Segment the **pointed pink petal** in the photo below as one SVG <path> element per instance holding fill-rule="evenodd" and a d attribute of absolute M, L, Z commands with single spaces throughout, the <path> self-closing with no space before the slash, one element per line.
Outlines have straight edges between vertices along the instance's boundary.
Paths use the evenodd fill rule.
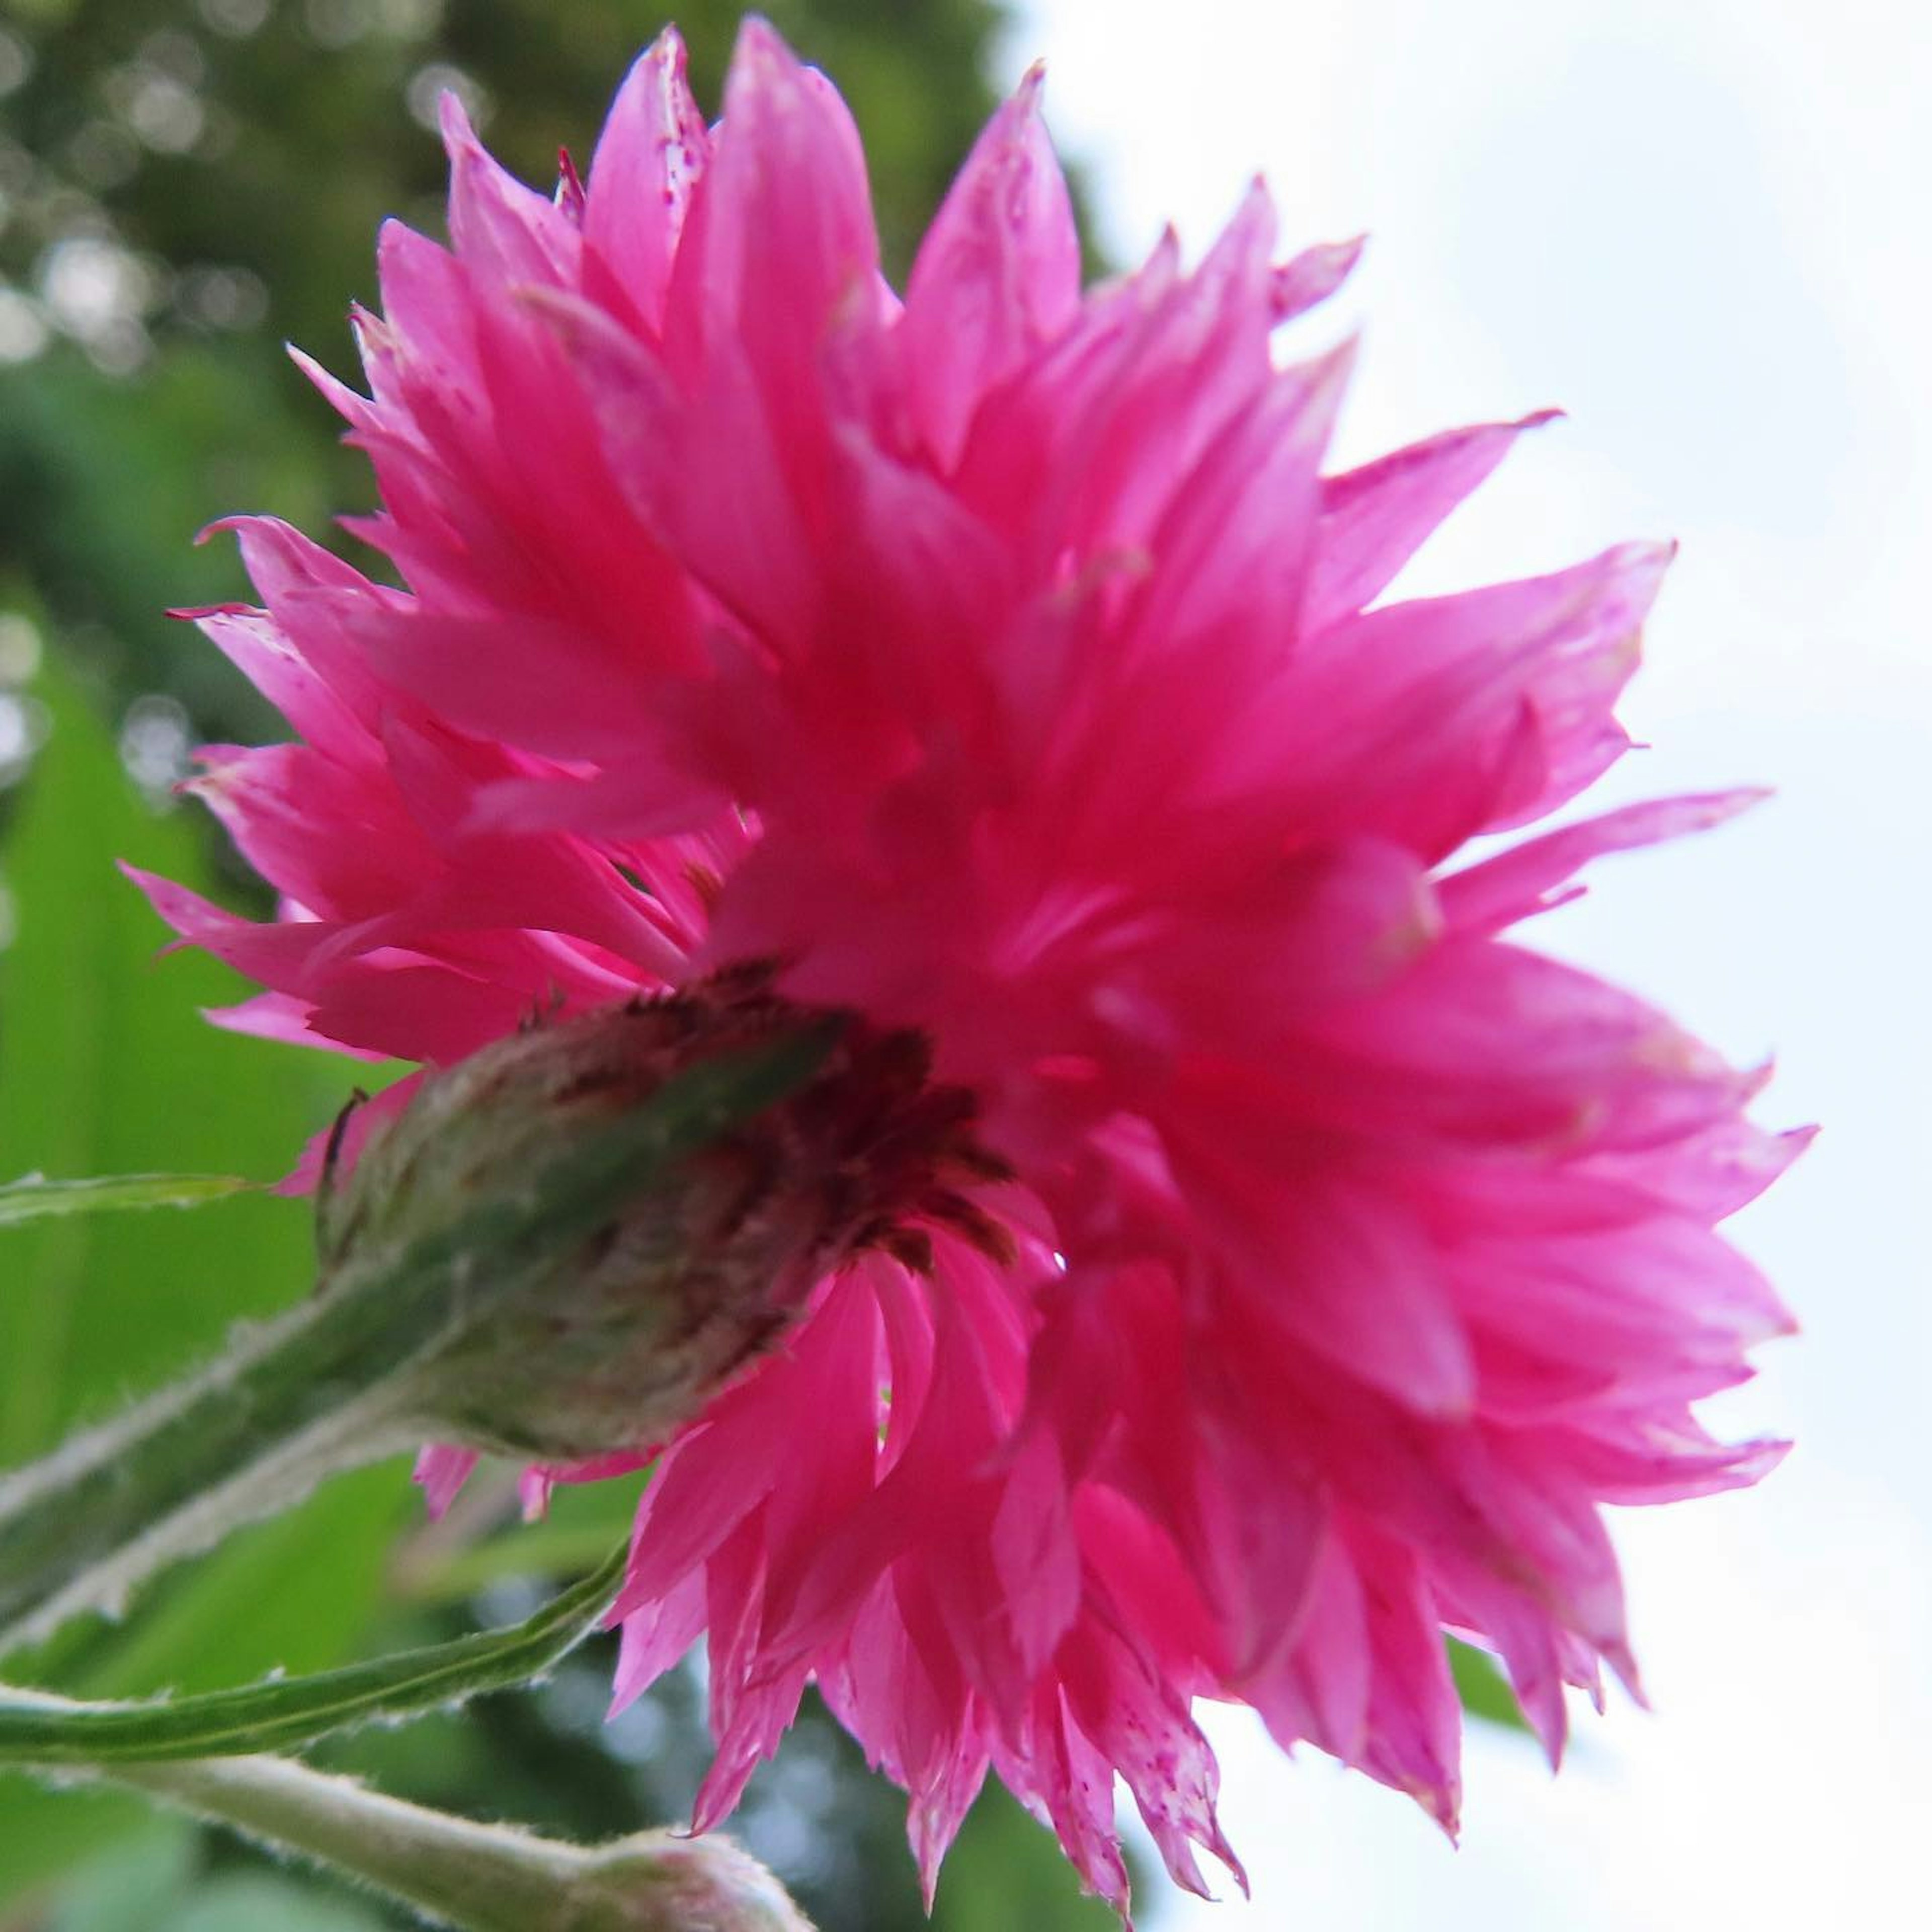
<path fill-rule="evenodd" d="M 1269 751 L 1300 813 L 1317 826 L 1343 819 L 1354 828 L 1396 838 L 1433 862 L 1479 831 L 1504 829 L 1558 806 L 1607 766 L 1628 744 L 1611 707 L 1636 664 L 1639 631 L 1672 554 L 1663 546 L 1629 545 L 1552 576 L 1384 608 L 1333 627 L 1304 652 L 1282 688 Z"/>
<path fill-rule="evenodd" d="M 480 146 L 458 97 L 446 91 L 440 100 L 440 122 L 451 164 L 449 228 L 458 257 L 502 290 L 530 282 L 573 286 L 578 278 L 579 232 L 549 199 L 513 179 Z"/>
<path fill-rule="evenodd" d="M 1342 242 L 1312 246 L 1274 269 L 1271 278 L 1270 304 L 1273 317 L 1276 324 L 1287 322 L 1324 301 L 1342 286 L 1358 262 L 1366 240 L 1358 236 Z"/>
<path fill-rule="evenodd" d="M 1447 516 L 1491 473 L 1521 433 L 1552 421 L 1560 412 L 1544 410 L 1513 422 L 1450 431 L 1328 480 L 1324 488 L 1318 565 L 1306 618 L 1309 629 L 1318 630 L 1365 607 L 1392 581 L 1402 566 Z"/>
<path fill-rule="evenodd" d="M 475 1451 L 448 1445 L 434 1444 L 426 1446 L 417 1456 L 412 1479 L 424 1490 L 428 1510 L 434 1519 L 443 1516 L 481 1460 Z"/>
<path fill-rule="evenodd" d="M 910 402 L 940 467 L 954 465 L 980 398 L 1070 322 L 1078 308 L 1079 248 L 1066 187 L 1038 112 L 1043 70 L 1036 67 L 981 135 L 926 237 L 912 270 L 899 330 Z"/>
<path fill-rule="evenodd" d="M 662 328 L 666 292 L 692 189 L 708 158 L 710 138 L 686 80 L 686 48 L 674 28 L 667 28 L 631 70 L 617 95 L 592 155 L 583 224 L 587 249 L 586 291 L 599 300 L 620 297 L 653 332 Z"/>
<path fill-rule="evenodd" d="M 1459 931 L 1496 931 L 1550 906 L 1551 892 L 1561 891 L 1582 867 L 1599 856 L 1662 842 L 1718 826 L 1768 796 L 1762 790 L 1742 788 L 1724 793 L 1666 798 L 1620 808 L 1530 840 L 1439 881 L 1437 890 L 1445 922 Z"/>

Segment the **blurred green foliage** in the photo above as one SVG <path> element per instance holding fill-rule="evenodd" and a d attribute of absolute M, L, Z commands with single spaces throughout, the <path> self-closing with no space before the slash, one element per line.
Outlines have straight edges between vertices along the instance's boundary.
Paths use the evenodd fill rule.
<path fill-rule="evenodd" d="M 196 1012 L 242 990 L 205 957 L 154 958 L 161 929 L 110 865 L 128 859 L 233 898 L 251 889 L 223 844 L 166 793 L 194 741 L 268 736 L 280 728 L 216 652 L 164 610 L 246 594 L 228 544 L 192 546 L 200 527 L 238 508 L 275 512 L 321 534 L 332 513 L 368 502 L 366 470 L 337 445 L 339 424 L 282 356 L 286 339 L 350 371 L 348 300 L 372 298 L 374 229 L 391 213 L 438 231 L 444 160 L 428 124 L 441 86 L 464 94 L 494 149 L 529 180 L 550 179 L 560 142 L 585 159 L 610 94 L 665 15 L 616 0 L 4 0 L 0 21 L 0 1179 L 175 1168 L 274 1177 L 339 1104 L 351 1080 L 341 1062 L 211 1030 Z M 350 1478 L 154 1586 L 124 1624 L 85 1624 L 7 1669 L 86 1696 L 207 1688 L 452 1636 L 527 1612 L 541 1592 L 592 1564 L 629 1522 L 635 1485 L 565 1492 L 547 1524 L 519 1526 L 506 1473 L 485 1472 L 444 1523 L 427 1523 L 400 1468 Z M 184 1213 L 45 1220 L 0 1234 L 0 1467 L 212 1347 L 232 1321 L 302 1292 L 310 1272 L 307 1210 L 259 1194 Z M 334 1743 L 323 1755 L 402 1794 L 578 1836 L 614 1835 L 686 1814 L 708 1754 L 700 1678 L 689 1670 L 607 1726 L 611 1654 L 602 1643 L 574 1658 L 541 1689 Z M 401 1922 L 383 1906 L 122 1798 L 0 1779 L 0 1932 L 364 1932 Z M 1002 9 L 986 0 L 770 0 L 763 10 L 846 92 L 866 134 L 882 228 L 896 270 L 993 100 L 984 74 Z M 737 1833 L 791 1882 L 826 1932 L 896 1932 L 925 1923 L 902 1832 L 902 1802 L 815 1706 L 742 1808 Z M 1052 1839 L 995 1792 L 975 1812 L 941 1882 L 938 1932 L 1111 1926 L 1077 1888 Z M 739 9 L 705 0 L 677 8 L 700 99 L 714 106 Z"/>
<path fill-rule="evenodd" d="M 236 739 L 272 729 L 250 694 L 164 609 L 244 594 L 228 544 L 193 553 L 194 532 L 237 508 L 275 513 L 320 533 L 331 513 L 368 502 L 365 466 L 336 446 L 340 423 L 283 358 L 282 343 L 297 342 L 338 371 L 356 368 L 346 317 L 352 297 L 374 302 L 374 234 L 390 214 L 440 232 L 445 160 L 431 127 L 443 87 L 464 96 L 494 152 L 531 182 L 554 180 L 560 145 L 585 162 L 609 99 L 629 62 L 675 12 L 700 100 L 715 107 L 740 8 L 709 0 L 670 9 L 628 0 L 11 0 L 0 16 L 0 598 L 10 573 L 31 580 L 76 651 L 124 702 L 136 691 L 171 694 L 208 735 Z M 864 130 L 887 258 L 899 270 L 994 98 L 983 70 L 1003 9 L 986 0 L 771 0 L 764 10 L 799 48 L 836 76 Z"/>

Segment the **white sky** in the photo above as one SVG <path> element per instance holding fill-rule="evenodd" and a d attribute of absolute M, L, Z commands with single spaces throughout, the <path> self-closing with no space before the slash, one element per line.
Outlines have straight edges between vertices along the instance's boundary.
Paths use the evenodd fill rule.
<path fill-rule="evenodd" d="M 1412 582 L 1436 589 L 1555 566 L 1626 536 L 1676 535 L 1683 543 L 1626 718 L 1657 748 L 1627 760 L 1600 799 L 1755 779 L 1780 787 L 1773 805 L 1712 838 L 1600 868 L 1597 892 L 1544 938 L 1658 998 L 1739 1058 L 1779 1055 L 1765 1119 L 1826 1123 L 1812 1155 L 1736 1232 L 1772 1269 L 1808 1328 L 1726 1411 L 1736 1431 L 1792 1433 L 1799 1448 L 1762 1491 L 1623 1520 L 1618 1528 L 1654 1714 L 1582 1712 L 1570 1764 L 1553 1785 L 1532 1752 L 1493 1733 L 1472 1739 L 1464 1847 L 1452 1853 L 1408 1804 L 1310 1755 L 1291 1766 L 1240 1720 L 1220 1722 L 1228 1826 L 1254 1878 L 1256 1903 L 1161 1911 L 1159 1932 L 1269 1927 L 1676 1932 L 1923 1924 L 1932 1765 L 1932 1456 L 1923 1420 L 1932 1354 L 1932 1063 L 1926 838 L 1932 830 L 1932 664 L 1921 562 L 1932 527 L 1931 356 L 1932 7 L 1910 0 L 1034 0 L 1011 40 L 1010 67 L 1049 58 L 1048 113 L 1064 150 L 1089 162 L 1108 244 L 1132 260 L 1170 217 L 1198 250 L 1258 168 L 1274 188 L 1288 244 L 1372 232 L 1358 282 L 1307 339 L 1366 324 L 1342 454 L 1354 458 L 1434 428 L 1558 403 L 1571 418 L 1532 439 L 1422 561 Z"/>

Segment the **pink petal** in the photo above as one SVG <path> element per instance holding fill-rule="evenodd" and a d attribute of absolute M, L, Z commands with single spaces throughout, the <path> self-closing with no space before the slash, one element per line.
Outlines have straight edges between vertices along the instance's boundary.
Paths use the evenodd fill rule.
<path fill-rule="evenodd" d="M 592 155 L 584 214 L 587 292 L 607 303 L 621 298 L 653 332 L 662 328 L 665 296 L 694 185 L 708 158 L 711 140 L 686 83 L 685 46 L 674 28 L 667 28 L 631 70 L 618 94 Z"/>
<path fill-rule="evenodd" d="M 1558 902 L 1547 896 L 1564 887 L 1584 866 L 1599 856 L 1662 842 L 1720 825 L 1768 796 L 1762 790 L 1744 788 L 1724 793 L 1659 800 L 1618 809 L 1530 840 L 1440 881 L 1438 890 L 1444 918 L 1460 930 L 1496 931 Z"/>
<path fill-rule="evenodd" d="M 451 1446 L 433 1444 L 425 1447 L 417 1456 L 412 1479 L 424 1490 L 426 1504 L 431 1517 L 440 1518 L 445 1514 L 481 1459 L 476 1452 Z"/>
<path fill-rule="evenodd" d="M 1270 307 L 1273 319 L 1277 324 L 1287 322 L 1324 301 L 1342 286 L 1358 263 L 1366 244 L 1366 237 L 1356 237 L 1340 243 L 1317 244 L 1303 251 L 1273 271 L 1270 280 Z"/>
<path fill-rule="evenodd" d="M 1070 323 L 1078 309 L 1079 250 L 1070 196 L 1038 111 L 1044 70 L 1036 66 L 982 134 L 924 241 L 912 270 L 900 332 L 910 400 L 935 460 L 943 470 L 956 464 L 980 399 Z"/>
<path fill-rule="evenodd" d="M 1450 431 L 1328 480 L 1324 490 L 1318 572 L 1310 596 L 1306 622 L 1310 630 L 1319 630 L 1368 605 L 1445 517 L 1488 477 L 1522 432 L 1554 420 L 1560 412 L 1541 411 L 1510 422 Z"/>

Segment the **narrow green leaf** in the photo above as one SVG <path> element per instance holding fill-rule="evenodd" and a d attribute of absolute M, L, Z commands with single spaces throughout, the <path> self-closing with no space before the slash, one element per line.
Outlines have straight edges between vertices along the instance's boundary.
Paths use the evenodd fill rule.
<path fill-rule="evenodd" d="M 326 1672 L 179 1699 L 134 1704 L 71 1703 L 39 1697 L 11 1699 L 0 1689 L 0 1764 L 83 1768 L 296 1749 L 331 1732 L 376 1719 L 394 1720 L 447 1706 L 486 1691 L 514 1687 L 542 1674 L 598 1626 L 621 1580 L 626 1550 L 620 1545 L 596 1570 L 520 1624 Z"/>
<path fill-rule="evenodd" d="M 43 1216 L 161 1207 L 188 1208 L 244 1191 L 256 1184 L 234 1176 L 149 1174 L 60 1180 L 33 1175 L 0 1186 L 0 1226 Z"/>
<path fill-rule="evenodd" d="M 1490 1653 L 1453 1637 L 1445 1639 L 1453 1680 L 1463 1708 L 1469 1716 L 1502 1727 L 1527 1733 L 1529 1728 L 1508 1681 Z"/>

